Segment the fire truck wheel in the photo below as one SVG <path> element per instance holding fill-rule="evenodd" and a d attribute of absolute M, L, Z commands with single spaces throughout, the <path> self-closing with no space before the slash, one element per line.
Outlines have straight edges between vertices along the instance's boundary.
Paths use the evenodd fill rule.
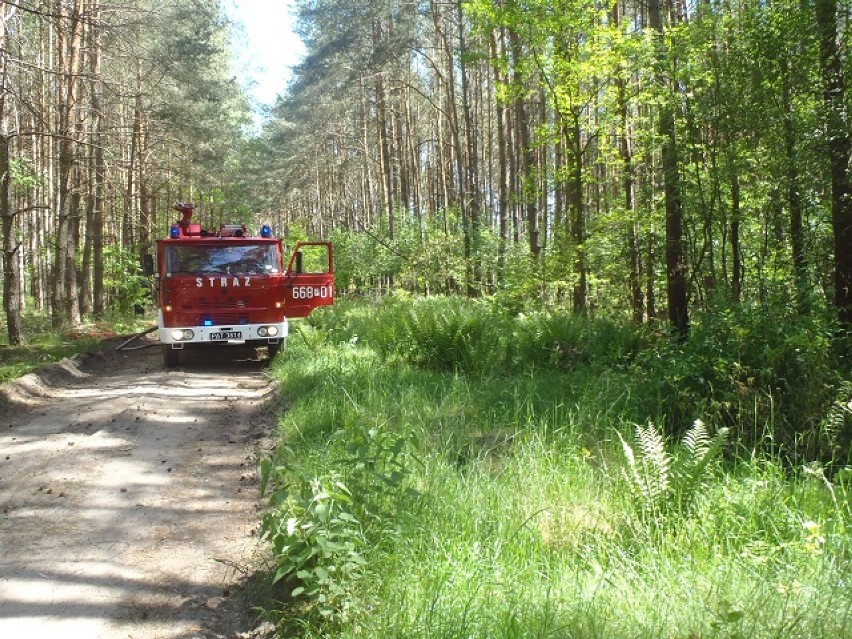
<path fill-rule="evenodd" d="M 267 345 L 268 354 L 270 359 L 274 358 L 277 353 L 279 352 L 281 345 L 280 343 L 271 343 Z"/>
<path fill-rule="evenodd" d="M 182 350 L 174 349 L 169 345 L 163 345 L 162 347 L 164 358 L 164 363 L 167 368 L 175 367 L 181 364 L 182 358 Z"/>

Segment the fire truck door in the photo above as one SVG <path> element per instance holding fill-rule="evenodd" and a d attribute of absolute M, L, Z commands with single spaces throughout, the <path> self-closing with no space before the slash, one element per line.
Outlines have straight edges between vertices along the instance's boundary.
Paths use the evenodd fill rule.
<path fill-rule="evenodd" d="M 288 318 L 297 318 L 306 317 L 317 307 L 333 304 L 334 297 L 333 250 L 330 242 L 302 242 L 297 245 L 285 273 L 284 282 L 285 313 Z"/>

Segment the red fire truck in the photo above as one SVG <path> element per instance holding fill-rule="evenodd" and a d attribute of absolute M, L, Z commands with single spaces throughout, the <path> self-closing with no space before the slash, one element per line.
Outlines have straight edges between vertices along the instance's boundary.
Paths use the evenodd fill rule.
<path fill-rule="evenodd" d="M 266 346 L 271 358 L 285 345 L 288 333 L 288 318 L 306 317 L 317 307 L 333 304 L 334 294 L 332 245 L 327 242 L 304 242 L 298 243 L 285 269 L 282 257 L 282 239 L 273 237 L 269 225 L 262 226 L 258 235 L 250 235 L 244 224 L 223 224 L 217 231 L 208 231 L 192 221 L 194 205 L 179 203 L 174 207 L 183 217 L 171 226 L 168 238 L 157 241 L 155 277 L 159 335 L 166 367 L 180 365 L 185 347 L 203 344 Z"/>

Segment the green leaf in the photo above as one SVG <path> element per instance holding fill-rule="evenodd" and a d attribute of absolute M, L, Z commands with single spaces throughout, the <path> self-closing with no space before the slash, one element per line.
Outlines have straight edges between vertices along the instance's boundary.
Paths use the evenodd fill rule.
<path fill-rule="evenodd" d="M 283 566 L 277 570 L 273 579 L 272 583 L 275 584 L 290 573 L 290 568 L 286 566 Z"/>
<path fill-rule="evenodd" d="M 260 467 L 261 472 L 260 485 L 260 489 L 261 497 L 264 497 L 265 495 L 267 485 L 273 465 L 272 460 L 266 459 L 261 462 Z"/>

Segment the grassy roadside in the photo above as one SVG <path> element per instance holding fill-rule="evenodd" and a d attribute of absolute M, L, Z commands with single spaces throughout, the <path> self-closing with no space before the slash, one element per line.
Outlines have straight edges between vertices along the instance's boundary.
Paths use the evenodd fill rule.
<path fill-rule="evenodd" d="M 713 434 L 680 445 L 636 436 L 636 424 L 647 423 L 650 390 L 666 381 L 645 378 L 636 370 L 656 370 L 645 358 L 663 356 L 647 337 L 604 326 L 579 328 L 556 317 L 508 329 L 483 309 L 460 311 L 455 301 L 442 301 L 426 311 L 407 302 L 379 308 L 340 306 L 314 326 L 300 325 L 274 366 L 291 404 L 281 423 L 281 447 L 263 466 L 264 489 L 271 502 L 261 527 L 277 556 L 280 580 L 293 592 L 293 600 L 276 612 L 283 634 L 307 637 L 607 637 L 832 638 L 852 636 L 852 485 L 848 469 L 836 469 L 830 480 L 823 464 L 794 464 L 767 450 L 742 445 L 742 434 L 757 428 L 753 423 L 733 428 L 726 455 L 710 459 L 695 473 L 681 472 Z"/>
<path fill-rule="evenodd" d="M 0 322 L 0 383 L 15 379 L 46 365 L 54 363 L 79 353 L 95 351 L 103 347 L 106 341 L 113 340 L 122 335 L 128 335 L 146 328 L 151 323 L 143 320 L 120 321 L 115 323 L 99 323 L 89 324 L 69 330 L 57 331 L 51 328 L 49 317 L 38 315 L 27 315 L 24 319 L 24 332 L 27 337 L 27 343 L 20 345 L 9 345 L 5 326 Z"/>

